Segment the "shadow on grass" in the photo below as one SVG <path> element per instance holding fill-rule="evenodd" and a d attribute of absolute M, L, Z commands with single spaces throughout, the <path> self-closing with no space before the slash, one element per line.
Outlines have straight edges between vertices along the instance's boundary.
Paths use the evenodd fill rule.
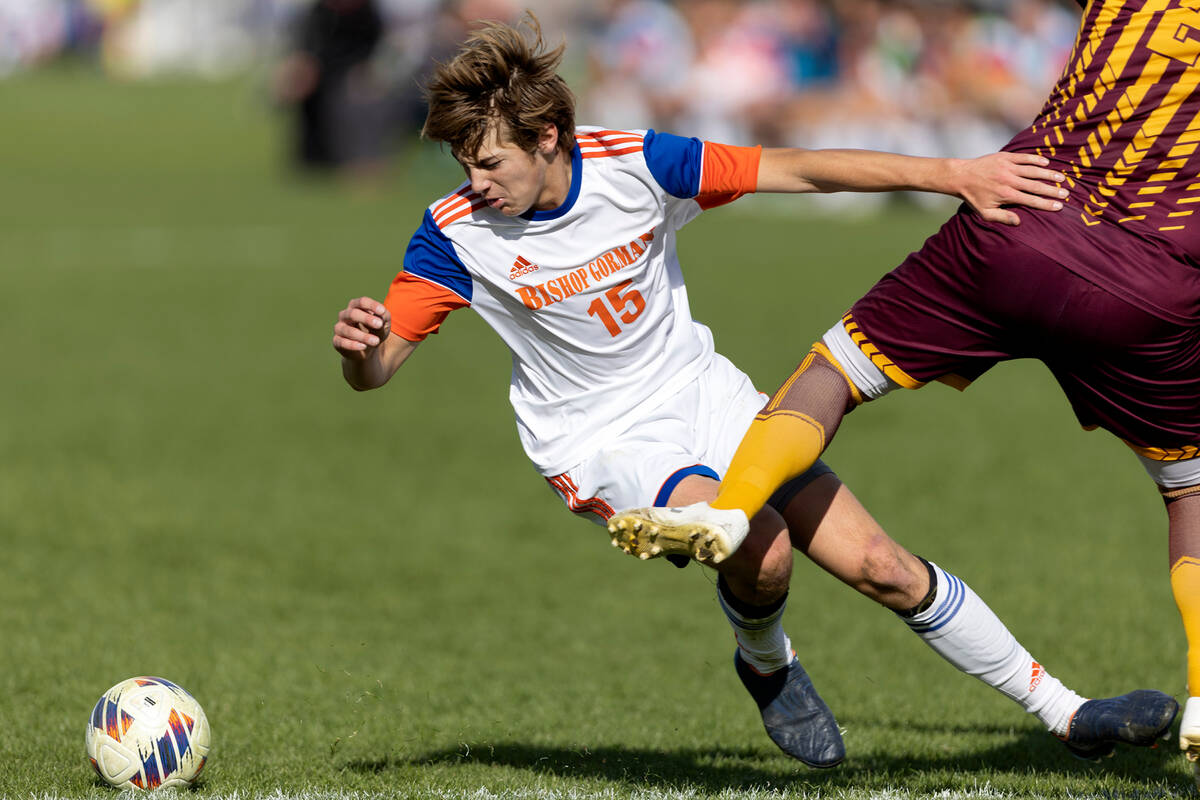
<path fill-rule="evenodd" d="M 909 738 L 915 732 L 942 738 L 957 731 L 977 738 L 981 734 L 1004 741 L 972 748 L 957 746 L 943 754 L 881 753 L 877 749 L 856 753 L 848 740 L 848 760 L 832 770 L 811 770 L 781 754 L 770 745 L 705 749 L 685 747 L 662 750 L 618 746 L 576 747 L 511 742 L 463 743 L 453 748 L 435 749 L 410 756 L 348 762 L 347 769 L 363 773 L 378 773 L 423 766 L 504 766 L 564 779 L 594 779 L 660 789 L 691 787 L 707 790 L 798 787 L 806 786 L 830 790 L 895 787 L 921 783 L 923 776 L 936 773 L 948 785 L 973 782 L 978 775 L 989 781 L 1023 781 L 1039 775 L 1049 779 L 1088 780 L 1101 776 L 1160 786 L 1179 782 L 1178 754 L 1170 746 L 1151 749 L 1119 747 L 1116 756 L 1097 764 L 1077 760 L 1048 734 L 1038 731 L 1021 731 L 1003 727 L 941 727 L 900 724 L 893 726 L 898 737 Z M 1146 796 L 1163 796 L 1161 789 Z M 890 726 L 875 724 L 886 733 Z"/>

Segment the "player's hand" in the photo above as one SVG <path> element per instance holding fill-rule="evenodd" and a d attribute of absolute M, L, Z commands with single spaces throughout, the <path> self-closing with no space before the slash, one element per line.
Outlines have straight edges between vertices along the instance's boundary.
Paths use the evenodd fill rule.
<path fill-rule="evenodd" d="M 367 359 L 389 335 L 391 327 L 390 314 L 384 305 L 366 296 L 351 300 L 339 314 L 334 329 L 333 346 L 344 358 Z"/>
<path fill-rule="evenodd" d="M 967 202 L 986 220 L 1016 226 L 1020 221 L 1019 216 L 1006 206 L 1018 205 L 1048 211 L 1059 211 L 1070 193 L 1059 185 L 1067 179 L 1062 173 L 1048 168 L 1050 160 L 1036 154 L 1001 152 L 973 159 L 958 161 L 951 167 L 955 174 L 954 183 L 958 190 L 956 194 Z"/>

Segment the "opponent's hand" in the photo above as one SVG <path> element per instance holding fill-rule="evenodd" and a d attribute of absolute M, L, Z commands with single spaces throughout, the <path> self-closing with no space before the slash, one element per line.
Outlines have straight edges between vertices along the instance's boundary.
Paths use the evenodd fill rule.
<path fill-rule="evenodd" d="M 1063 183 L 1066 179 L 1062 173 L 1048 168 L 1049 160 L 1036 154 L 1001 152 L 977 158 L 953 162 L 955 194 L 965 200 L 986 220 L 1015 226 L 1020 223 L 1019 215 L 1004 206 L 1019 205 L 1047 211 L 1060 211 L 1069 193 L 1065 188 L 1055 185 Z"/>
<path fill-rule="evenodd" d="M 367 359 L 389 335 L 391 327 L 390 314 L 384 305 L 366 296 L 351 300 L 338 316 L 338 320 L 334 327 L 333 346 L 344 358 L 357 359 Z"/>

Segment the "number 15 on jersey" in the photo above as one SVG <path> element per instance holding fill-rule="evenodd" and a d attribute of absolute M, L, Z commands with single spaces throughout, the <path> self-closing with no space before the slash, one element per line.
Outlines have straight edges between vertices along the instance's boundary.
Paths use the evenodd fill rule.
<path fill-rule="evenodd" d="M 589 315 L 600 319 L 612 337 L 618 336 L 622 331 L 621 323 L 627 325 L 635 321 L 645 309 L 645 301 L 641 293 L 631 286 L 633 280 L 625 280 L 608 289 L 602 297 L 598 297 L 589 305 L 587 310 Z"/>

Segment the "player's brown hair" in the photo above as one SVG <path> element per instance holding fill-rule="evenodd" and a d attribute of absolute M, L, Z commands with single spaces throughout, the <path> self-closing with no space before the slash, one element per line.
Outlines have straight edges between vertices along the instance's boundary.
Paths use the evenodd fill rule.
<path fill-rule="evenodd" d="M 538 19 L 527 11 L 522 23 L 533 35 L 529 39 L 517 28 L 498 22 L 488 22 L 471 34 L 451 61 L 437 66 L 426 88 L 429 110 L 422 132 L 424 138 L 449 144 L 454 156 L 461 161 L 473 159 L 480 149 L 491 124 L 499 123 L 505 139 L 531 154 L 536 148 L 539 135 L 548 122 L 558 127 L 558 147 L 566 152 L 574 143 L 575 99 L 567 84 L 557 73 L 565 48 L 565 42 L 547 53 Z"/>

